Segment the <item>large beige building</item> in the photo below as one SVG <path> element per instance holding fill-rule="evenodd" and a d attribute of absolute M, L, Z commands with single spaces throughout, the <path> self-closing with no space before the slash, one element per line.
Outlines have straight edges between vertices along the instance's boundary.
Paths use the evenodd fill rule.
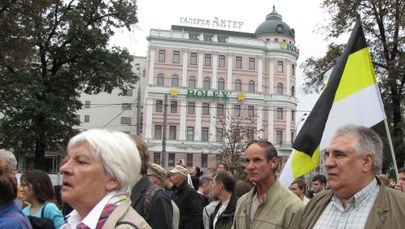
<path fill-rule="evenodd" d="M 219 161 L 218 154 L 225 146 L 229 146 L 237 138 L 241 139 L 239 146 L 252 139 L 266 139 L 274 143 L 282 159 L 287 159 L 292 150 L 291 146 L 295 136 L 295 111 L 298 103 L 295 94 L 297 60 L 300 53 L 295 45 L 294 29 L 285 23 L 273 6 L 273 11 L 267 15 L 264 22 L 259 25 L 254 33 L 249 33 L 209 28 L 206 23 L 202 26 L 173 25 L 170 30 L 152 29 L 148 37 L 149 44 L 145 67 L 145 77 L 142 82 L 142 135 L 149 147 L 153 162 L 158 163 L 164 162 L 165 167 L 173 167 L 182 159 L 187 167 L 198 166 L 204 169 L 215 168 Z M 217 25 L 221 23 L 236 26 L 237 22 L 217 21 Z"/>

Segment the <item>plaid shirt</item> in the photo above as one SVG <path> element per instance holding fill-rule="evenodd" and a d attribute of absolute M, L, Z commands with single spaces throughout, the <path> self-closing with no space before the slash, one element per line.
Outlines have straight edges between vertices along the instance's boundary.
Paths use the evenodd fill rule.
<path fill-rule="evenodd" d="M 372 182 L 360 191 L 356 193 L 353 197 L 349 199 L 349 200 L 345 209 L 341 200 L 338 196 L 334 195 L 329 203 L 320 216 L 313 228 L 314 229 L 322 229 L 326 228 L 331 229 L 355 229 L 364 228 L 366 221 L 371 210 L 377 197 L 379 191 L 379 187 L 375 178 L 374 178 Z"/>

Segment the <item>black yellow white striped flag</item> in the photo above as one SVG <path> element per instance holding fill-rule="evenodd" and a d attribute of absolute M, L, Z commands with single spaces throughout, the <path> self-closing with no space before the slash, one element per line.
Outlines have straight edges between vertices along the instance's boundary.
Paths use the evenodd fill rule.
<path fill-rule="evenodd" d="M 285 186 L 289 186 L 294 179 L 304 175 L 318 166 L 319 153 L 328 146 L 335 131 L 341 126 L 347 124 L 356 124 L 371 127 L 386 119 L 380 92 L 377 83 L 369 51 L 361 25 L 360 19 L 358 19 L 342 55 L 338 60 L 333 70 L 326 86 L 302 127 L 295 140 L 293 146 L 293 150 L 280 176 L 280 180 Z"/>

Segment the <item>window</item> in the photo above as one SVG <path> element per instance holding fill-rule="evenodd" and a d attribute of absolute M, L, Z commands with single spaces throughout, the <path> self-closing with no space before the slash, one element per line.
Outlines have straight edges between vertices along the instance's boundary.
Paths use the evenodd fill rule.
<path fill-rule="evenodd" d="M 236 68 L 242 68 L 242 57 L 238 56 L 236 58 Z"/>
<path fill-rule="evenodd" d="M 248 117 L 251 117 L 249 118 L 254 117 L 254 106 L 248 106 Z"/>
<path fill-rule="evenodd" d="M 79 122 L 80 124 L 80 115 L 76 114 L 75 117 L 75 121 Z"/>
<path fill-rule="evenodd" d="M 84 115 L 84 122 L 86 123 L 90 122 L 90 115 Z"/>
<path fill-rule="evenodd" d="M 189 141 L 193 141 L 194 139 L 194 127 L 187 127 L 187 140 Z"/>
<path fill-rule="evenodd" d="M 168 156 L 168 166 L 173 167 L 175 166 L 175 154 L 173 153 L 169 153 Z"/>
<path fill-rule="evenodd" d="M 234 105 L 234 115 L 235 117 L 239 117 L 240 115 L 241 109 L 240 105 Z"/>
<path fill-rule="evenodd" d="M 131 103 L 122 103 L 121 107 L 122 105 L 122 110 L 131 110 L 132 108 L 132 107 Z"/>
<path fill-rule="evenodd" d="M 121 117 L 121 124 L 131 124 L 131 117 Z"/>
<path fill-rule="evenodd" d="M 283 141 L 282 135 L 282 131 L 276 131 L 276 143 L 281 145 Z"/>
<path fill-rule="evenodd" d="M 277 119 L 283 119 L 283 108 L 277 108 Z"/>
<path fill-rule="evenodd" d="M 295 119 L 295 112 L 293 109 L 291 112 L 291 120 L 294 121 Z"/>
<path fill-rule="evenodd" d="M 217 128 L 216 131 L 216 141 L 218 142 L 222 142 L 223 140 L 223 129 L 221 128 Z"/>
<path fill-rule="evenodd" d="M 225 86 L 225 83 L 223 78 L 220 78 L 218 81 L 218 90 L 224 90 Z"/>
<path fill-rule="evenodd" d="M 282 73 L 283 71 L 283 62 L 282 61 L 278 61 L 277 66 L 277 72 Z"/>
<path fill-rule="evenodd" d="M 208 156 L 207 154 L 202 154 L 201 157 L 201 167 L 203 168 L 207 168 Z"/>
<path fill-rule="evenodd" d="M 202 111 L 203 115 L 209 115 L 209 103 L 203 103 L 202 106 Z"/>
<path fill-rule="evenodd" d="M 159 73 L 161 74 L 158 74 L 157 81 L 157 86 L 164 86 L 164 78 L 163 74 Z"/>
<path fill-rule="evenodd" d="M 239 79 L 235 81 L 235 91 L 241 91 L 242 90 L 242 86 L 241 79 L 240 81 Z"/>
<path fill-rule="evenodd" d="M 277 85 L 277 94 L 279 95 L 283 95 L 283 84 L 279 83 Z"/>
<path fill-rule="evenodd" d="M 165 62 L 165 50 L 159 50 L 159 62 Z"/>
<path fill-rule="evenodd" d="M 188 110 L 187 113 L 190 114 L 194 114 L 195 110 L 194 112 L 195 104 L 194 102 L 188 102 L 188 108 L 187 106 Z"/>
<path fill-rule="evenodd" d="M 160 164 L 160 153 L 158 152 L 154 152 L 153 157 L 153 162 L 156 164 Z"/>
<path fill-rule="evenodd" d="M 178 80 L 178 75 L 173 75 L 172 78 L 171 86 L 174 87 L 178 87 L 178 83 L 179 79 Z"/>
<path fill-rule="evenodd" d="M 208 127 L 202 127 L 201 137 L 201 141 L 208 141 L 208 137 L 209 133 Z"/>
<path fill-rule="evenodd" d="M 91 106 L 91 101 L 87 100 L 86 102 L 85 100 L 85 108 L 90 108 Z"/>
<path fill-rule="evenodd" d="M 255 58 L 249 58 L 249 68 L 250 70 L 254 70 L 255 68 Z"/>
<path fill-rule="evenodd" d="M 294 77 L 295 73 L 295 65 L 293 63 L 291 67 L 292 67 L 292 74 Z"/>
<path fill-rule="evenodd" d="M 154 135 L 154 139 L 162 139 L 162 125 L 155 125 Z"/>
<path fill-rule="evenodd" d="M 162 112 L 163 108 L 163 101 L 161 100 L 156 100 L 156 112 Z"/>
<path fill-rule="evenodd" d="M 291 96 L 294 97 L 295 95 L 295 88 L 293 85 L 291 88 Z"/>
<path fill-rule="evenodd" d="M 219 67 L 225 67 L 225 55 L 219 55 L 218 63 Z"/>
<path fill-rule="evenodd" d="M 196 88 L 196 78 L 193 76 L 192 75 L 189 79 L 189 88 L 193 88 L 192 89 Z"/>
<path fill-rule="evenodd" d="M 179 63 L 180 57 L 180 52 L 178 51 L 173 51 L 173 63 Z"/>
<path fill-rule="evenodd" d="M 204 63 L 205 66 L 211 66 L 211 54 L 205 54 L 205 58 Z"/>
<path fill-rule="evenodd" d="M 252 80 L 250 80 L 248 86 L 248 92 L 250 93 L 254 93 L 255 91 L 255 82 Z"/>
<path fill-rule="evenodd" d="M 176 126 L 170 126 L 169 129 L 169 140 L 176 140 Z"/>
<path fill-rule="evenodd" d="M 249 142 L 254 139 L 254 130 L 250 129 L 248 129 L 247 132 L 247 138 L 248 142 Z"/>
<path fill-rule="evenodd" d="M 191 53 L 190 58 L 190 64 L 192 65 L 196 65 L 197 63 L 197 53 Z"/>
<path fill-rule="evenodd" d="M 171 113 L 177 113 L 177 101 L 171 101 Z"/>
<path fill-rule="evenodd" d="M 124 96 L 126 96 L 131 97 L 133 94 L 133 89 L 125 89 L 124 92 Z"/>
<path fill-rule="evenodd" d="M 211 84 L 210 79 L 209 77 L 206 77 L 204 78 L 203 89 L 207 90 L 210 89 L 210 82 Z"/>
<path fill-rule="evenodd" d="M 224 104 L 217 104 L 217 116 L 223 116 L 224 114 Z"/>
<path fill-rule="evenodd" d="M 193 154 L 187 154 L 186 159 L 186 166 L 189 167 L 193 167 Z"/>

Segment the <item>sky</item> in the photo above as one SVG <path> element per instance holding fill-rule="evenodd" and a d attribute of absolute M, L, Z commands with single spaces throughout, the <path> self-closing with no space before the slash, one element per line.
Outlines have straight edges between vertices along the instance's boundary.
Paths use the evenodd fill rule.
<path fill-rule="evenodd" d="M 304 113 L 311 110 L 319 95 L 304 95 L 302 88 L 302 83 L 303 71 L 299 68 L 300 64 L 310 57 L 323 57 L 326 51 L 328 42 L 324 40 L 324 36 L 316 31 L 320 24 L 324 25 L 327 18 L 327 13 L 320 6 L 322 0 L 311 0 L 307 1 L 299 0 L 254 0 L 246 1 L 224 0 L 206 0 L 202 1 L 188 0 L 137 0 L 138 9 L 137 16 L 139 21 L 137 25 L 131 32 L 119 31 L 112 41 L 115 44 L 128 49 L 131 54 L 138 56 L 146 56 L 147 48 L 147 42 L 146 38 L 149 34 L 150 29 L 155 29 L 170 30 L 172 25 L 180 25 L 180 18 L 193 18 L 213 20 L 215 18 L 243 22 L 242 28 L 234 31 L 253 33 L 260 24 L 265 21 L 267 14 L 271 13 L 274 4 L 277 12 L 282 16 L 283 21 L 295 30 L 296 38 L 296 45 L 300 50 L 300 54 L 297 65 L 297 96 L 299 100 L 297 110 L 297 120 L 299 121 Z"/>

